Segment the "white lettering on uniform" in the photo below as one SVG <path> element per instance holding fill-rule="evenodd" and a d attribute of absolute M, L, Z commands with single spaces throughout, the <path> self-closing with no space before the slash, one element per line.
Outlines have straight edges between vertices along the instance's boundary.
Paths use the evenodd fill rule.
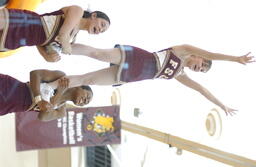
<path fill-rule="evenodd" d="M 168 67 L 169 68 L 166 68 L 164 73 L 170 76 L 172 75 L 174 71 Z"/>
<path fill-rule="evenodd" d="M 164 75 L 162 75 L 158 78 L 167 79 L 168 79 L 168 77 Z"/>
<path fill-rule="evenodd" d="M 178 65 L 178 62 L 175 61 L 171 59 L 169 62 L 169 64 L 171 64 L 174 69 L 176 69 Z"/>

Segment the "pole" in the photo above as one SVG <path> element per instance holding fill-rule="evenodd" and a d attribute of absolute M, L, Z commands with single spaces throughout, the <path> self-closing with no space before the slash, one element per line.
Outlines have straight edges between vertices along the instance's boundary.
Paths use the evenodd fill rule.
<path fill-rule="evenodd" d="M 185 150 L 211 159 L 236 167 L 256 167 L 256 161 L 240 156 L 226 152 L 194 142 L 175 136 L 152 129 L 134 124 L 123 121 L 121 122 L 122 128 L 122 129 L 127 131 L 141 135 L 158 141 L 175 147 L 179 149 Z"/>

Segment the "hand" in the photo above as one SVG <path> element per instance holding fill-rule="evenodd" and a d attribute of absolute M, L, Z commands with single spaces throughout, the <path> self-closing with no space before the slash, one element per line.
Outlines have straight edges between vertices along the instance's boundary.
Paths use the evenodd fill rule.
<path fill-rule="evenodd" d="M 250 52 L 248 52 L 248 53 L 242 56 L 238 57 L 238 58 L 237 62 L 242 64 L 245 65 L 248 63 L 256 62 L 255 61 L 254 56 L 248 56 L 252 53 Z"/>
<path fill-rule="evenodd" d="M 53 110 L 53 105 L 48 102 L 44 100 L 42 100 L 37 103 L 37 104 L 40 110 L 41 111 L 48 112 L 52 110 Z"/>
<path fill-rule="evenodd" d="M 72 50 L 71 46 L 69 42 L 63 42 L 65 43 L 61 43 L 62 47 L 62 53 L 65 54 L 71 55 L 72 51 Z"/>
<path fill-rule="evenodd" d="M 63 77 L 59 79 L 58 79 L 57 83 L 58 81 L 57 94 L 56 92 L 55 96 L 51 97 L 50 101 L 53 106 L 57 105 L 58 104 L 59 104 L 61 96 L 62 96 L 64 92 L 68 89 L 69 83 L 69 79 L 64 77 Z"/>
<path fill-rule="evenodd" d="M 63 77 L 59 79 L 58 80 L 58 89 L 67 89 L 69 86 L 70 80 L 68 78 L 64 77 Z"/>
<path fill-rule="evenodd" d="M 238 110 L 230 108 L 226 106 L 225 107 L 223 110 L 225 111 L 226 116 L 230 115 L 231 116 L 235 115 L 237 111 Z"/>
<path fill-rule="evenodd" d="M 61 58 L 61 56 L 56 52 L 51 54 L 46 54 L 44 57 L 47 62 L 56 62 L 60 60 Z"/>

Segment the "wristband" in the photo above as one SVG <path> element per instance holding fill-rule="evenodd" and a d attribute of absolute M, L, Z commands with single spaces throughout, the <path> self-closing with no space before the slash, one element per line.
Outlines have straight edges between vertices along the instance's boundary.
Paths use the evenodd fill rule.
<path fill-rule="evenodd" d="M 39 95 L 34 98 L 36 104 L 42 100 L 41 95 Z"/>

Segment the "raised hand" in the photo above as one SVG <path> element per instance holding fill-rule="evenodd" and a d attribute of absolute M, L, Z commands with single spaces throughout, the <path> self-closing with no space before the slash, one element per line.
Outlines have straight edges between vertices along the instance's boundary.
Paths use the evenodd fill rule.
<path fill-rule="evenodd" d="M 230 108 L 226 106 L 225 106 L 224 110 L 227 117 L 228 115 L 232 116 L 235 115 L 238 110 Z"/>
<path fill-rule="evenodd" d="M 252 53 L 250 52 L 248 52 L 248 53 L 242 56 L 239 56 L 237 60 L 237 62 L 242 64 L 245 65 L 248 63 L 251 63 L 256 61 L 254 56 L 248 56 Z"/>

